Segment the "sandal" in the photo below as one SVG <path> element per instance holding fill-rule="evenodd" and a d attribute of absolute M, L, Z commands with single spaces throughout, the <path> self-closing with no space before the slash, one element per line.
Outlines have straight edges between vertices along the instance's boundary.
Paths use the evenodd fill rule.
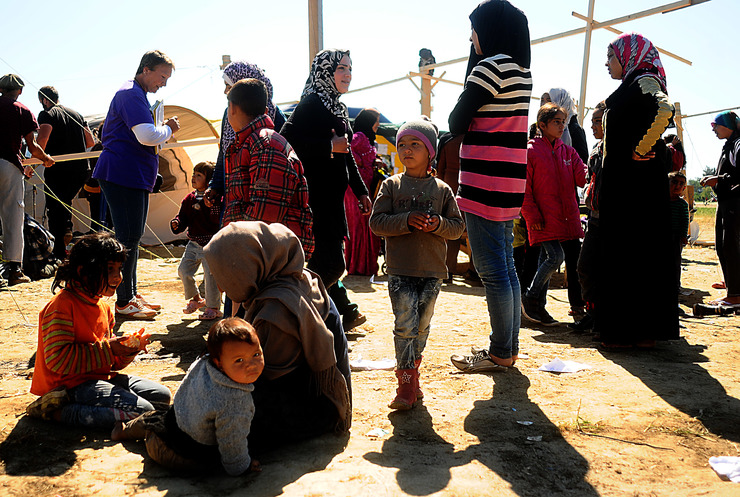
<path fill-rule="evenodd" d="M 719 281 L 721 282 L 716 282 L 711 285 L 712 288 L 717 289 L 726 289 L 726 285 L 724 281 Z"/>
<path fill-rule="evenodd" d="M 185 307 L 182 312 L 186 314 L 190 314 L 205 306 L 205 300 L 202 298 L 194 298 L 189 301 Z"/>
<path fill-rule="evenodd" d="M 219 319 L 223 317 L 223 313 L 219 310 L 214 308 L 206 308 L 203 313 L 200 314 L 198 319 L 203 320 L 210 320 Z"/>

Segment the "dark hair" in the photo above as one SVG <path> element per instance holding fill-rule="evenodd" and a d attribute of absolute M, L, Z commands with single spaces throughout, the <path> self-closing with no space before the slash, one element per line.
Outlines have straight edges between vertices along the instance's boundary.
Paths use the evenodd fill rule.
<path fill-rule="evenodd" d="M 355 118 L 353 128 L 353 132 L 362 132 L 369 140 L 372 145 L 376 138 L 376 134 L 373 130 L 373 127 L 380 117 L 380 112 L 373 108 L 365 108 L 359 112 Z"/>
<path fill-rule="evenodd" d="M 685 184 L 687 181 L 685 174 L 680 171 L 673 171 L 669 173 L 668 174 L 669 182 L 671 182 L 675 181 L 679 179 L 682 179 Z"/>
<path fill-rule="evenodd" d="M 606 104 L 603 100 L 599 102 L 594 109 L 594 113 L 598 111 L 605 111 L 606 109 Z"/>
<path fill-rule="evenodd" d="M 244 342 L 250 344 L 259 344 L 259 339 L 253 326 L 243 319 L 236 317 L 230 317 L 219 321 L 213 324 L 209 330 L 207 340 L 207 348 L 211 358 L 220 359 L 223 344 L 227 342 Z"/>
<path fill-rule="evenodd" d="M 567 112 L 561 107 L 551 102 L 543 105 L 539 110 L 537 114 L 537 124 L 541 123 L 546 125 L 555 118 L 557 113 L 561 113 L 567 116 Z"/>
<path fill-rule="evenodd" d="M 263 82 L 253 78 L 246 78 L 235 83 L 232 87 L 227 96 L 227 100 L 241 109 L 247 116 L 256 117 L 265 113 L 267 102 L 267 89 Z"/>
<path fill-rule="evenodd" d="M 71 248 L 68 258 L 57 270 L 51 289 L 52 293 L 58 288 L 74 283 L 87 293 L 94 296 L 99 295 L 108 283 L 108 262 L 124 262 L 127 255 L 127 250 L 112 234 L 105 232 L 100 232 L 82 236 Z"/>
<path fill-rule="evenodd" d="M 203 173 L 206 179 L 206 183 L 209 183 L 212 177 L 214 172 L 215 166 L 214 162 L 210 161 L 204 161 L 199 163 L 194 166 L 193 171 Z"/>
<path fill-rule="evenodd" d="M 145 67 L 154 70 L 158 66 L 164 64 L 174 69 L 175 68 L 174 64 L 170 58 L 162 52 L 158 50 L 153 50 L 145 53 L 142 58 L 139 66 L 137 70 L 136 75 L 142 74 Z"/>
<path fill-rule="evenodd" d="M 45 86 L 40 88 L 38 92 L 38 96 L 39 100 L 45 99 L 49 100 L 55 104 L 58 103 L 59 97 L 58 91 L 52 86 Z"/>

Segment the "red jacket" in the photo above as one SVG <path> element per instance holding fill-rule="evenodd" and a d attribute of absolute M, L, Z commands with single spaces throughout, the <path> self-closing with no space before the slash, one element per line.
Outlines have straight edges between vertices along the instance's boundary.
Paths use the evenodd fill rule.
<path fill-rule="evenodd" d="M 586 167 L 575 149 L 565 144 L 559 138 L 552 144 L 544 137 L 537 137 L 528 142 L 526 187 L 522 209 L 522 214 L 527 224 L 529 240 L 532 245 L 551 240 L 564 241 L 583 237 L 584 233 L 581 226 L 579 209 L 575 187 L 584 187 L 586 180 Z M 543 230 L 533 230 L 532 225 L 543 225 Z"/>

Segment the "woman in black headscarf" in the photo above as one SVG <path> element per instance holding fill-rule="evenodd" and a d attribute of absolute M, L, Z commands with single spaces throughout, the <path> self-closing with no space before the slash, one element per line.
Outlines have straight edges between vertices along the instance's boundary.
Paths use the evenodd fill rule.
<path fill-rule="evenodd" d="M 302 162 L 309 191 L 309 203 L 313 213 L 315 249 L 307 267 L 319 275 L 342 316 L 346 331 L 352 324 L 364 319 L 355 304 L 350 303 L 345 290 L 339 281 L 345 270 L 343 242 L 347 232 L 347 224 L 344 210 L 344 197 L 348 184 L 359 201 L 361 212 L 369 214 L 372 204 L 365 185 L 360 175 L 350 150 L 352 135 L 346 104 L 339 102 L 339 97 L 348 91 L 351 80 L 351 59 L 347 50 L 326 49 L 318 53 L 315 57 L 299 103 L 280 132 L 290 143 Z"/>

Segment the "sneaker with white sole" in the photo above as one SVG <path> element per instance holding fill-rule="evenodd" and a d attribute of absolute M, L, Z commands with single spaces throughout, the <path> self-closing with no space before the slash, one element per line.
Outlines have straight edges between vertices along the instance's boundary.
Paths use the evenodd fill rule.
<path fill-rule="evenodd" d="M 490 373 L 504 371 L 508 370 L 510 368 L 496 364 L 492 359 L 491 359 L 487 350 L 479 350 L 471 356 L 452 355 L 450 359 L 454 366 L 465 373 Z"/>
<path fill-rule="evenodd" d="M 140 294 L 136 294 L 135 298 L 144 306 L 148 308 L 158 312 L 161 310 L 162 306 L 159 304 L 155 303 L 151 303 L 144 299 Z"/>
<path fill-rule="evenodd" d="M 116 314 L 134 319 L 152 319 L 157 315 L 157 311 L 145 306 L 137 298 L 133 298 L 127 305 L 123 306 L 115 305 L 115 310 Z"/>

